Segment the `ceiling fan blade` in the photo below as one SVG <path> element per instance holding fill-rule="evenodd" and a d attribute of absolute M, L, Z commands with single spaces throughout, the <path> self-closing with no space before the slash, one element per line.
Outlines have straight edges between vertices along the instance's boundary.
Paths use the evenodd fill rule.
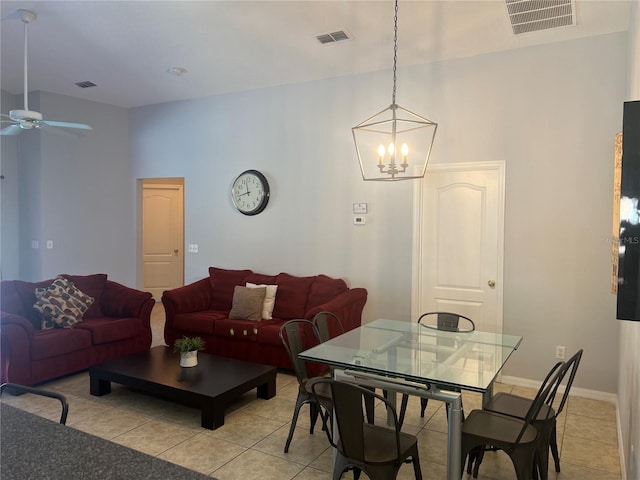
<path fill-rule="evenodd" d="M 88 130 L 92 130 L 91 126 L 84 124 L 68 122 L 56 121 L 43 120 L 40 122 L 48 126 L 79 129 Z"/>
<path fill-rule="evenodd" d="M 14 124 L 9 126 L 8 126 L 0 130 L 0 135 L 15 135 L 20 134 L 22 130 L 19 126 L 19 125 Z"/>

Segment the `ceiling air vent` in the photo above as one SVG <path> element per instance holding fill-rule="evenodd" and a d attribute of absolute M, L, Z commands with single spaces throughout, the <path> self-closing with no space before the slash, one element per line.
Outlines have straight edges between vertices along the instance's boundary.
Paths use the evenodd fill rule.
<path fill-rule="evenodd" d="M 529 32 L 543 30 L 565 26 L 575 25 L 575 0 L 506 0 L 506 5 L 513 31 L 515 35 Z"/>
<path fill-rule="evenodd" d="M 321 34 L 316 36 L 317 40 L 322 44 L 327 44 L 350 39 L 351 37 L 348 32 L 344 30 L 340 30 L 334 32 Z"/>
<path fill-rule="evenodd" d="M 93 82 L 89 81 L 82 81 L 84 82 L 79 82 L 75 83 L 78 87 L 83 88 L 88 88 L 97 86 L 98 85 Z"/>

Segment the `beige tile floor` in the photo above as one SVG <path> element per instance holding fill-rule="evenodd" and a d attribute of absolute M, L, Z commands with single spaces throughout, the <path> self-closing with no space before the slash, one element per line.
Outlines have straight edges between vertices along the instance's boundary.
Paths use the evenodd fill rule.
<path fill-rule="evenodd" d="M 277 396 L 269 400 L 256 399 L 253 390 L 228 407 L 224 426 L 213 431 L 201 428 L 199 411 L 132 391 L 116 384 L 112 384 L 112 393 L 102 397 L 92 397 L 89 393 L 88 373 L 84 372 L 47 383 L 45 387 L 62 393 L 69 399 L 70 407 L 67 425 L 215 477 L 221 480 L 331 480 L 332 453 L 325 435 L 319 428 L 313 435 L 309 434 L 308 409 L 301 413 L 289 453 L 283 453 L 297 391 L 296 378 L 285 373 L 277 373 Z M 558 422 L 558 435 L 562 472 L 557 474 L 551 469 L 549 480 L 621 480 L 621 474 L 616 431 L 615 406 L 610 403 L 571 396 Z M 411 398 L 403 429 L 418 436 L 422 471 L 425 480 L 446 479 L 446 414 L 442 403 L 430 401 L 424 419 L 419 416 L 419 399 Z M 23 409 L 54 420 L 59 419 L 59 402 L 29 394 L 16 397 L 5 395 L 1 400 Z M 479 478 L 483 480 L 499 480 L 516 479 L 508 456 L 501 452 L 485 454 Z M 159 304 L 153 315 L 154 345 L 163 344 L 163 311 Z M 463 401 L 467 411 L 481 406 L 480 395 L 464 393 Z M 499 383 L 495 389 L 530 396 L 536 395 L 534 391 Z M 411 465 L 403 465 L 398 479 L 414 479 Z"/>

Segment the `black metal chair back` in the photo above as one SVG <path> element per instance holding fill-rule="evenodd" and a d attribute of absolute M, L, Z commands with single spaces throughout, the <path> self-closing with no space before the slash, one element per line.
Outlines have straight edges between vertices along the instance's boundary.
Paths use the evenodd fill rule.
<path fill-rule="evenodd" d="M 475 322 L 467 317 L 456 313 L 446 312 L 429 312 L 422 314 L 417 321 L 422 325 L 429 328 L 434 328 L 440 330 L 456 332 L 470 332 L 475 330 Z M 460 328 L 460 321 L 462 319 L 467 324 L 465 328 Z"/>
<path fill-rule="evenodd" d="M 330 425 L 326 425 L 325 429 L 330 443 L 337 450 L 334 465 L 333 479 L 340 478 L 343 472 L 353 468 L 356 472 L 363 471 L 371 480 L 384 480 L 395 479 L 402 464 L 406 461 L 412 461 L 416 479 L 422 478 L 416 437 L 400 431 L 400 426 L 395 409 L 385 397 L 374 393 L 369 389 L 350 383 L 327 379 L 315 379 L 310 382 L 312 390 L 316 395 L 325 386 L 329 385 L 334 405 L 334 420 L 337 431 L 337 436 L 332 435 Z M 380 426 L 365 422 L 365 404 L 378 401 L 387 408 L 387 417 L 393 420 L 393 426 Z"/>
<path fill-rule="evenodd" d="M 317 330 L 320 342 L 325 342 L 334 337 L 344 333 L 344 328 L 338 316 L 332 312 L 322 311 L 315 315 L 312 321 Z"/>
<path fill-rule="evenodd" d="M 62 394 L 42 389 L 13 383 L 5 383 L 0 386 L 0 396 L 6 390 L 14 394 L 30 393 L 33 394 L 47 397 L 59 400 L 61 404 L 62 408 L 61 416 L 59 422 L 64 425 L 66 424 L 69 408 L 67 400 Z"/>

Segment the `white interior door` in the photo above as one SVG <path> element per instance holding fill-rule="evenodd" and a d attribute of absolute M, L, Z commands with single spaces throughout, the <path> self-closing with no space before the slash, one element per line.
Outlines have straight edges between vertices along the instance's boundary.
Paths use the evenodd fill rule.
<path fill-rule="evenodd" d="M 429 311 L 445 311 L 459 313 L 473 319 L 479 331 L 502 332 L 503 265 L 504 231 L 504 162 L 442 165 L 430 166 L 417 196 L 414 262 L 413 316 L 416 320 L 420 314 Z"/>
<path fill-rule="evenodd" d="M 184 284 L 183 219 L 183 185 L 144 184 L 143 189 L 142 215 L 143 219 L 143 237 L 142 241 L 143 257 L 143 289 L 152 293 L 156 300 L 160 300 L 163 291 L 179 287 Z"/>

